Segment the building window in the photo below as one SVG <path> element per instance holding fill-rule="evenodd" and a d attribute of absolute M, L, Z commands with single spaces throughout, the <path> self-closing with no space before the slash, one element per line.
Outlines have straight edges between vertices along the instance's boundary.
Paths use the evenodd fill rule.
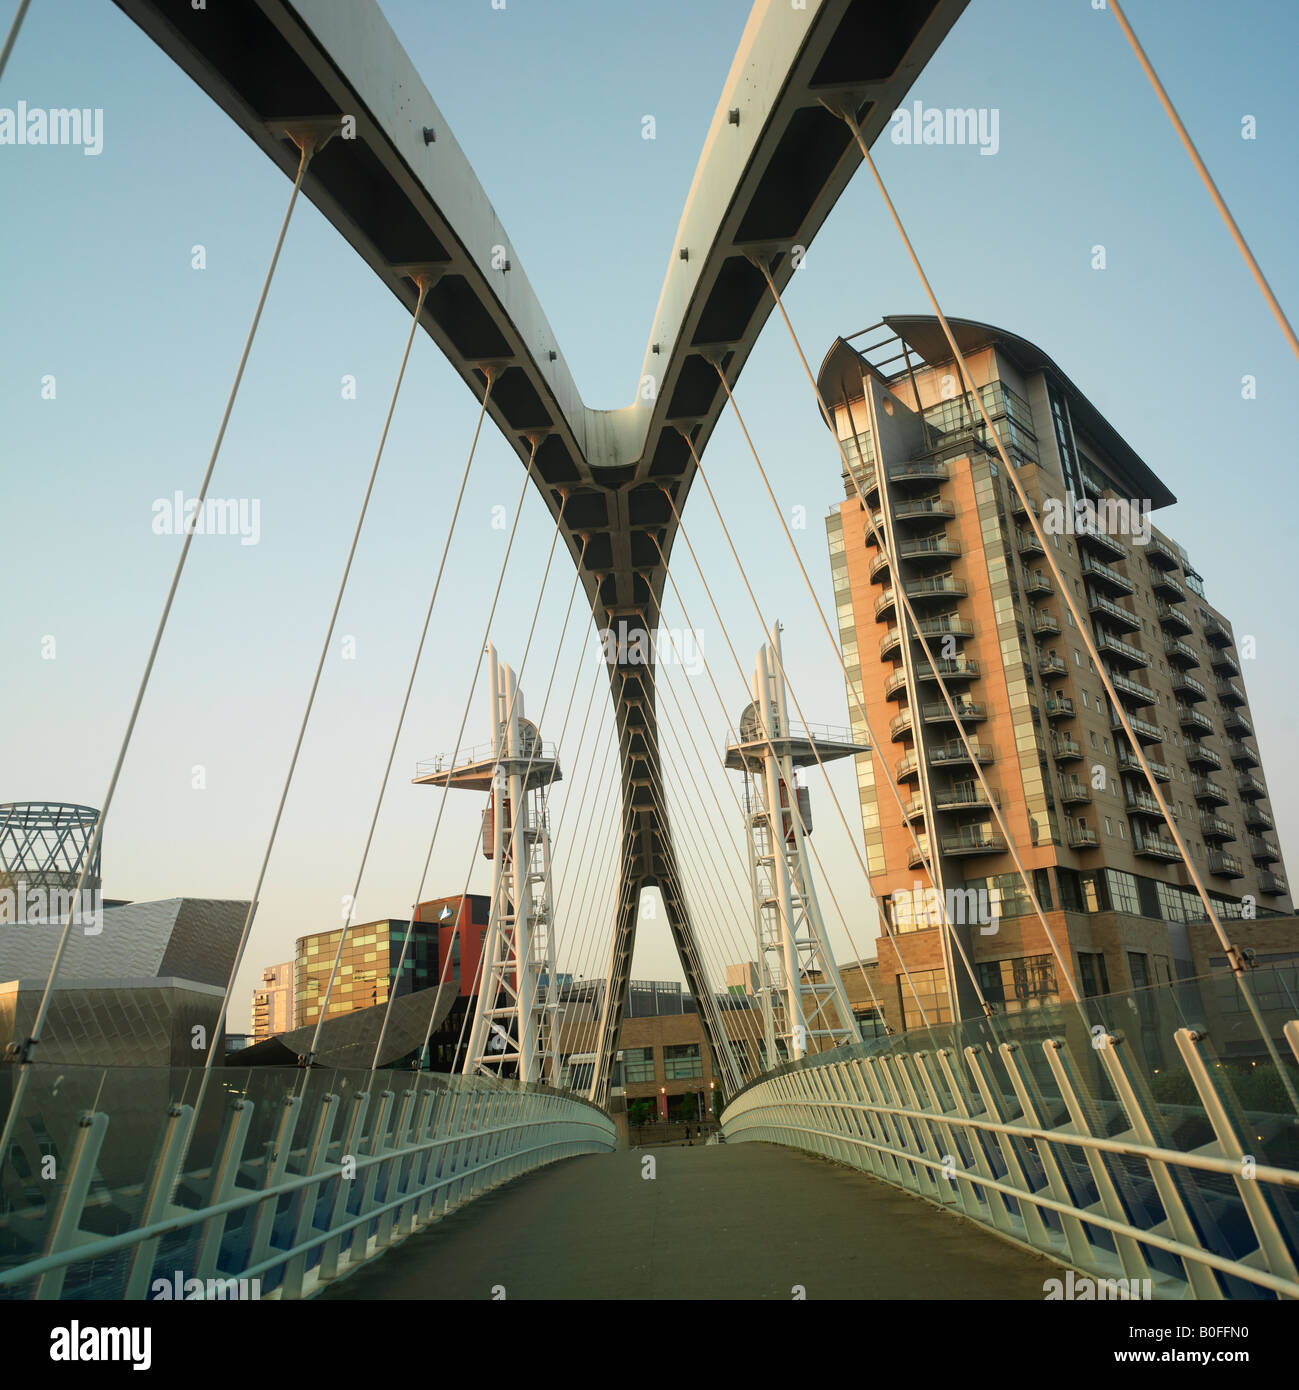
<path fill-rule="evenodd" d="M 700 1043 L 664 1046 L 664 1075 L 666 1080 L 694 1078 L 702 1076 L 702 1064 Z"/>
<path fill-rule="evenodd" d="M 653 1050 L 650 1046 L 640 1048 L 624 1049 L 623 1054 L 624 1075 L 626 1083 L 639 1083 L 655 1081 L 655 1072 Z"/>
<path fill-rule="evenodd" d="M 1128 952 L 1127 955 L 1130 974 L 1134 988 L 1145 988 L 1149 983 L 1148 959 L 1144 953 Z"/>
<path fill-rule="evenodd" d="M 1103 954 L 1095 953 L 1078 952 L 1078 957 L 1080 981 L 1085 998 L 1107 994 L 1109 990 L 1107 971 Z"/>
<path fill-rule="evenodd" d="M 1107 874 L 1113 911 L 1128 913 L 1134 915 L 1142 915 L 1139 893 L 1135 876 L 1128 873 L 1108 869 Z"/>
<path fill-rule="evenodd" d="M 1038 1008 L 1058 1000 L 1054 963 L 1049 954 L 979 963 L 978 968 L 981 989 L 988 1002 L 999 1005 L 1006 1014 Z"/>
<path fill-rule="evenodd" d="M 905 973 L 899 975 L 897 982 L 905 1029 L 922 1026 L 925 1016 L 930 1024 L 951 1022 L 951 1013 L 945 971 L 939 969 L 926 971 L 911 971 L 909 980 Z"/>

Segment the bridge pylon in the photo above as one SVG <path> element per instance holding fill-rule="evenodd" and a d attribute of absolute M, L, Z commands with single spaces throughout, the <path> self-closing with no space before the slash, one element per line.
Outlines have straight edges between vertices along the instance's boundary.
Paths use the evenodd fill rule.
<path fill-rule="evenodd" d="M 752 686 L 753 699 L 740 715 L 737 744 L 728 745 L 726 767 L 742 773 L 758 964 L 758 991 L 761 1004 L 768 1067 L 861 1039 L 826 933 L 806 853 L 806 839 L 812 828 L 809 790 L 798 782 L 798 769 L 867 751 L 869 746 L 854 742 L 850 732 L 791 724 L 787 710 L 785 671 L 778 623 L 772 626 L 769 643 L 759 649 Z"/>
<path fill-rule="evenodd" d="M 452 767 L 418 775 L 415 782 L 489 793 L 482 825 L 482 850 L 493 866 L 489 924 L 483 941 L 476 1006 L 461 1071 L 558 1086 L 560 1077 L 559 1006 L 554 957 L 551 854 L 546 791 L 561 775 L 554 745 L 542 743 L 537 727 L 524 717 L 523 698 L 514 672 L 488 643 L 493 740 Z"/>

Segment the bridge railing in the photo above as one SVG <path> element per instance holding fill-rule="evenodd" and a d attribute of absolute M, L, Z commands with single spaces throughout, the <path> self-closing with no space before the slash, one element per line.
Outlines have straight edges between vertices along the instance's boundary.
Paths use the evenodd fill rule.
<path fill-rule="evenodd" d="M 721 1115 L 724 1142 L 756 1140 L 786 1144 L 850 1165 L 968 1218 L 1097 1280 L 1115 1280 L 1110 1297 L 1299 1298 L 1299 1119 L 1292 1101 L 1299 1047 L 1299 973 L 1292 967 L 1250 972 L 1275 1051 L 1264 1046 L 1230 976 L 1223 975 L 1084 1001 L 1084 1018 L 1073 1005 L 1056 1005 L 891 1036 L 784 1065 L 741 1090 Z"/>
<path fill-rule="evenodd" d="M 193 1296 L 298 1298 L 345 1273 L 484 1191 L 558 1158 L 616 1148 L 616 1126 L 605 1112 L 567 1091 L 427 1073 L 247 1068 L 214 1071 L 195 1119 L 199 1072 L 187 1069 L 40 1067 L 27 1087 L 9 1160 L 0 1169 L 0 1297 L 109 1299 Z M 0 1086 L 7 1087 L 13 1072 L 0 1070 Z"/>

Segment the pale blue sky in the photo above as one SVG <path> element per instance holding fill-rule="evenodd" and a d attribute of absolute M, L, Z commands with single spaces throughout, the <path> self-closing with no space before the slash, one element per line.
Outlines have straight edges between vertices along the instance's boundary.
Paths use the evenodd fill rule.
<path fill-rule="evenodd" d="M 9 584 L 0 615 L 0 798 L 100 802 L 179 542 L 151 531 L 153 501 L 198 487 L 289 184 L 126 18 L 102 0 L 36 0 L 0 89 L 0 105 L 103 107 L 104 151 L 95 159 L 68 148 L 1 147 L 0 498 Z M 929 105 L 998 108 L 1000 151 L 879 144 L 878 162 L 947 312 L 993 322 L 1041 344 L 1179 496 L 1155 521 L 1187 547 L 1212 599 L 1259 648 L 1244 671 L 1285 852 L 1299 828 L 1293 698 L 1299 671 L 1288 617 L 1295 586 L 1290 518 L 1295 364 L 1113 21 L 1087 0 L 975 0 L 911 95 Z M 249 896 L 406 332 L 405 316 L 318 213 L 305 202 L 296 217 L 211 493 L 260 502 L 260 544 L 212 536 L 195 545 L 104 843 L 105 889 L 112 897 Z M 740 0 L 634 6 L 530 0 L 385 0 L 384 9 L 492 198 L 588 403 L 613 407 L 630 401 L 680 208 L 749 7 Z M 356 660 L 330 657 L 232 1014 L 239 1027 L 257 968 L 288 957 L 297 934 L 333 926 L 352 879 L 477 406 L 433 346 L 417 344 L 337 633 L 356 637 Z M 1299 44 L 1299 10 L 1281 0 L 1250 0 L 1225 17 L 1214 0 L 1132 0 L 1128 12 L 1284 305 L 1299 301 L 1292 251 L 1299 169 L 1288 60 Z M 504 542 L 491 509 L 513 509 L 523 477 L 515 455 L 486 431 L 369 873 L 359 919 L 406 913 L 436 811 L 436 793 L 408 785 L 415 759 L 452 747 Z M 873 185 L 861 174 L 842 198 L 786 299 L 813 363 L 836 335 L 925 305 Z M 840 673 L 732 421 L 723 421 L 705 458 L 767 615 L 786 622 L 786 657 L 810 719 L 847 720 Z M 809 509 L 800 547 L 825 605 L 831 603 L 822 518 L 839 493 L 839 469 L 782 326 L 773 319 L 736 392 L 783 504 Z M 550 540 L 540 500 L 528 497 L 493 640 L 518 662 Z M 761 631 L 699 488 L 685 516 L 747 671 Z M 860 874 L 824 787 L 813 785 L 818 846 L 863 947 L 873 934 Z M 459 892 L 471 861 L 478 807 L 463 795 L 449 808 L 426 893 Z M 733 718 L 745 693 L 682 547 L 675 571 Z M 558 555 L 524 685 L 538 710 L 572 575 Z M 635 973 L 680 977 L 661 922 L 642 932 Z M 726 733 L 705 678 L 693 682 L 710 722 L 700 727 L 682 677 L 673 678 L 703 748 Z M 584 784 L 575 738 L 591 675 L 587 666 L 570 735 L 565 790 Z M 579 643 L 574 629 L 563 652 L 553 709 L 566 703 Z M 596 865 L 591 902 L 611 879 L 597 824 L 586 857 Z M 604 913 L 570 967 L 591 969 L 609 925 Z M 487 735 L 481 686 L 467 737 Z M 1108 270 L 1090 269 L 1092 244 L 1107 246 Z M 345 373 L 358 377 L 358 399 L 340 399 Z M 1241 400 L 1242 375 L 1257 377 L 1258 399 Z M 1257 140 L 1239 138 L 1243 115 L 1257 118 Z M 193 245 L 206 247 L 207 270 L 190 269 Z M 57 399 L 40 399 L 44 375 L 56 376 Z M 851 778 L 836 778 L 851 816 Z M 725 814 L 734 806 L 710 765 Z"/>

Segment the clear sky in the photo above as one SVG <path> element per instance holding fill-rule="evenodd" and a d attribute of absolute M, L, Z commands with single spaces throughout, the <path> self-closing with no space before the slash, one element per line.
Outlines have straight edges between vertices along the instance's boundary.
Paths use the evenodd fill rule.
<path fill-rule="evenodd" d="M 287 196 L 289 183 L 119 11 L 100 0 L 37 0 L 0 86 L 0 106 L 103 108 L 103 150 L 0 145 L 0 510 L 8 575 L 0 616 L 0 798 L 100 803 L 180 542 L 154 531 L 154 502 L 197 490 Z M 1244 670 L 1284 853 L 1299 870 L 1295 689 L 1292 405 L 1298 369 L 1110 15 L 1085 0 L 975 0 L 910 95 L 928 105 L 997 109 L 999 150 L 877 144 L 878 161 L 946 312 L 996 323 L 1041 345 L 1095 402 L 1180 499 L 1154 519 L 1186 546 L 1212 600 L 1258 648 Z M 258 544 L 213 535 L 196 541 L 103 844 L 107 896 L 250 896 L 408 326 L 404 313 L 311 205 L 300 204 L 210 494 L 259 504 Z M 749 7 L 741 0 L 663 0 L 651 7 L 566 0 L 384 0 L 383 8 L 493 200 L 589 405 L 629 403 L 684 196 Z M 259 967 L 290 957 L 295 936 L 336 925 L 351 885 L 478 406 L 430 342 L 417 342 L 231 1013 L 237 1030 Z M 1127 11 L 1284 306 L 1299 302 L 1293 255 L 1298 160 L 1290 65 L 1299 43 L 1299 7 L 1279 0 L 1131 0 Z M 357 916 L 406 916 L 437 812 L 438 793 L 409 785 L 415 760 L 453 747 L 505 542 L 492 509 L 514 510 L 523 478 L 516 456 L 485 430 Z M 867 174 L 843 196 L 785 298 L 813 364 L 834 339 L 894 313 L 925 312 L 921 293 Z M 732 420 L 723 420 L 704 459 L 767 616 L 786 623 L 786 660 L 808 719 L 847 722 L 841 672 Z M 736 393 L 783 506 L 808 509 L 798 545 L 825 606 L 832 608 L 822 517 L 840 494 L 839 466 L 780 321 L 771 320 Z M 594 760 L 589 807 L 598 809 L 613 772 L 575 740 L 595 670 L 589 642 L 557 792 L 559 881 L 574 863 L 560 916 L 572 970 L 599 969 L 610 926 L 611 820 L 579 803 Z M 679 816 L 688 885 L 718 962 L 745 957 L 747 904 L 733 888 L 738 818 L 714 756 L 726 732 L 706 674 L 670 676 L 704 758 L 701 827 Z M 531 714 L 540 710 L 572 577 L 563 552 L 540 590 L 551 535 L 540 499 L 528 496 L 491 638 L 517 666 L 540 591 L 538 631 L 524 677 Z M 762 632 L 700 488 L 685 517 L 746 672 Z M 860 948 L 875 934 L 861 873 L 824 784 L 812 780 L 817 845 Z M 480 805 L 457 793 L 437 840 L 426 896 L 486 888 L 489 864 L 473 851 Z M 739 675 L 682 546 L 673 569 L 732 718 L 746 701 Z M 662 918 L 642 926 L 633 973 L 681 978 Z M 545 734 L 555 739 L 580 656 L 576 621 L 562 648 Z M 484 685 L 479 682 L 466 738 L 488 737 Z M 608 701 L 599 699 L 586 746 L 604 748 Z M 834 778 L 852 823 L 851 773 Z"/>

